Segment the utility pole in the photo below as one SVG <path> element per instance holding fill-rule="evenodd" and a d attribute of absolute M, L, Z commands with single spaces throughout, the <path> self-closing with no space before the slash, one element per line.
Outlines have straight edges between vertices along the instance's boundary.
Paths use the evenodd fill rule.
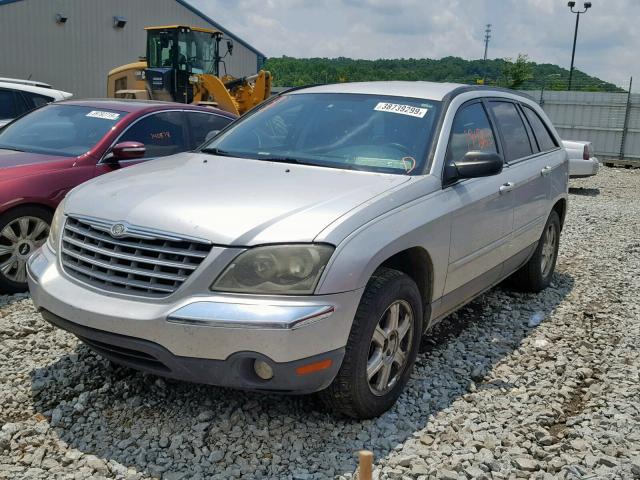
<path fill-rule="evenodd" d="M 484 51 L 484 55 L 483 59 L 484 63 L 484 68 L 483 85 L 486 84 L 487 68 L 487 61 L 488 47 L 489 41 L 491 37 L 491 24 L 486 24 L 485 34 L 484 39 L 485 44 Z"/>
<path fill-rule="evenodd" d="M 572 78 L 574 67 L 574 62 L 576 45 L 577 37 L 579 22 L 580 15 L 586 13 L 589 8 L 591 8 L 592 4 L 591 2 L 584 2 L 583 7 L 585 8 L 581 11 L 577 10 L 573 11 L 576 3 L 575 1 L 569 1 L 567 5 L 572 13 L 576 14 L 576 18 L 572 51 L 571 62 L 568 84 L 568 90 L 571 91 L 572 82 Z"/>

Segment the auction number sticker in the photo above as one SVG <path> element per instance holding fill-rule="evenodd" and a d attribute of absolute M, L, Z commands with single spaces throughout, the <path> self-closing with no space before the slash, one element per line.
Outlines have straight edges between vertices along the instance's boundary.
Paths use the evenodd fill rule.
<path fill-rule="evenodd" d="M 88 117 L 99 118 L 107 120 L 117 120 L 120 116 L 120 114 L 112 112 L 104 111 L 91 111 L 85 116 Z"/>
<path fill-rule="evenodd" d="M 398 104 L 392 103 L 383 102 L 379 102 L 373 110 L 379 111 L 388 112 L 411 116 L 415 117 L 422 118 L 427 114 L 428 110 L 427 108 L 422 108 L 409 105 Z"/>

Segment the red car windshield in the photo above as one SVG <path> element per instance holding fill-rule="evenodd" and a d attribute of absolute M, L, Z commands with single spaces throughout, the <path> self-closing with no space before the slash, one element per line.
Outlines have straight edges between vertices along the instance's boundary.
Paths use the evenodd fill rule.
<path fill-rule="evenodd" d="M 34 111 L 17 120 L 0 131 L 0 149 L 7 149 L 35 153 L 63 156 L 77 156 L 85 153 L 95 146 L 114 125 L 125 116 L 127 112 L 92 107 L 73 105 L 58 105 L 52 104 Z"/>

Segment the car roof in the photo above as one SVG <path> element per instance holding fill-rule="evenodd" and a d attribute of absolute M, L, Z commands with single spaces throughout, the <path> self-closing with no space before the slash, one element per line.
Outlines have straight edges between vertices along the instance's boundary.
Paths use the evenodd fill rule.
<path fill-rule="evenodd" d="M 0 77 L 0 82 L 7 83 L 12 83 L 17 84 L 28 85 L 45 88 L 52 88 L 51 85 L 44 82 L 29 80 L 13 78 L 4 77 Z"/>
<path fill-rule="evenodd" d="M 71 94 L 67 92 L 63 92 L 48 86 L 47 87 L 37 86 L 30 84 L 21 83 L 10 81 L 4 81 L 0 77 L 0 88 L 3 88 L 44 95 L 44 96 L 53 97 L 57 100 L 61 100 L 65 95 L 70 96 Z"/>
<path fill-rule="evenodd" d="M 490 86 L 470 85 L 455 83 L 419 81 L 375 81 L 373 82 L 362 82 L 340 83 L 297 88 L 289 92 L 283 92 L 283 94 L 322 93 L 336 93 L 367 94 L 417 98 L 438 101 L 442 101 L 455 95 L 469 91 L 482 91 L 489 95 L 499 95 L 503 92 L 528 98 L 529 96 L 513 90 Z"/>
<path fill-rule="evenodd" d="M 101 108 L 121 111 L 130 113 L 149 112 L 153 111 L 177 109 L 210 112 L 227 116 L 231 118 L 237 118 L 234 114 L 216 108 L 171 102 L 166 102 L 149 100 L 129 99 L 77 99 L 57 102 L 54 105 L 74 105 L 95 108 Z"/>
<path fill-rule="evenodd" d="M 364 82 L 342 83 L 317 86 L 296 90 L 291 94 L 306 93 L 342 93 L 382 95 L 417 98 L 421 98 L 440 101 L 448 94 L 458 88 L 465 85 L 454 83 L 443 83 L 420 81 L 381 81 L 377 82 Z"/>

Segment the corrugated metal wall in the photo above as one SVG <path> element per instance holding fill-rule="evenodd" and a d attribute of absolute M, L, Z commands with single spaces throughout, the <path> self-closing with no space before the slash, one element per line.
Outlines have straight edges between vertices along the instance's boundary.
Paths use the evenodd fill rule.
<path fill-rule="evenodd" d="M 562 138 L 573 140 L 587 140 L 592 142 L 596 155 L 604 159 L 620 157 L 628 98 L 628 93 L 583 92 L 545 91 L 541 102 L 540 91 L 525 91 L 543 106 Z M 629 160 L 640 160 L 640 94 L 632 94 L 624 147 L 623 158 Z"/>
<path fill-rule="evenodd" d="M 106 78 L 108 71 L 117 66 L 135 61 L 145 54 L 146 35 L 144 26 L 181 24 L 212 28 L 205 20 L 174 0 L 24 0 L 0 5 L 0 77 L 30 78 L 49 83 L 56 88 L 74 93 L 77 98 L 106 96 Z M 228 73 L 235 76 L 256 74 L 258 61 L 257 54 L 235 40 L 233 55 L 225 59 Z M 113 28 L 113 16 L 126 17 L 127 23 L 123 29 Z M 68 21 L 60 26 L 54 19 L 59 12 L 68 17 Z"/>

